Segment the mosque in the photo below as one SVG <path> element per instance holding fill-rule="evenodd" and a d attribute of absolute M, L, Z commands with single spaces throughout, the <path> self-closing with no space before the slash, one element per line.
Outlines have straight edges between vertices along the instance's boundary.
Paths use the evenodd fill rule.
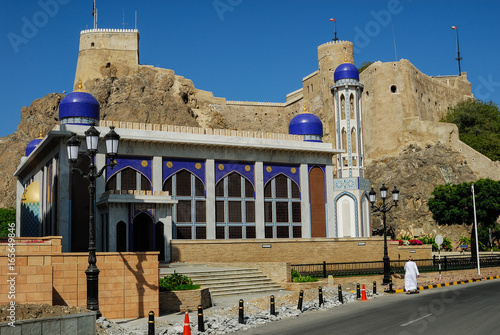
<path fill-rule="evenodd" d="M 78 89 L 64 97 L 59 106 L 59 124 L 46 135 L 30 142 L 15 174 L 17 178 L 17 230 L 21 236 L 62 236 L 62 251 L 86 251 L 88 247 L 90 199 L 87 180 L 72 170 L 68 158 L 67 143 L 73 134 L 80 138 L 82 145 L 75 167 L 87 173 L 92 160 L 86 151 L 85 136 L 90 127 L 105 135 L 112 126 L 120 137 L 117 156 L 113 158 L 115 165 L 104 168 L 102 177 L 96 179 L 95 223 L 97 251 L 159 251 L 161 260 L 171 260 L 170 241 L 178 239 L 202 240 L 217 239 L 285 239 L 351 237 L 369 237 L 371 233 L 370 212 L 368 196 L 369 182 L 364 175 L 364 154 L 361 98 L 364 86 L 359 82 L 358 69 L 346 59 L 333 73 L 332 97 L 335 122 L 335 145 L 323 142 L 323 122 L 304 105 L 303 112 L 294 116 L 289 123 L 289 134 L 186 127 L 101 120 L 99 103 L 91 94 Z M 102 135 L 94 163 L 98 170 L 110 162 L 106 155 L 105 143 Z"/>

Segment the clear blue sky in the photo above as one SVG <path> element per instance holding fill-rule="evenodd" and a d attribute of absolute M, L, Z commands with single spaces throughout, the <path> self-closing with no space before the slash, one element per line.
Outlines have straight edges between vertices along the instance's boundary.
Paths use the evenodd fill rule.
<path fill-rule="evenodd" d="M 140 34 L 140 63 L 174 70 L 178 74 L 192 80 L 197 88 L 212 91 L 214 95 L 232 100 L 283 102 L 286 94 L 301 87 L 301 79 L 317 69 L 317 46 L 333 39 L 333 18 L 337 19 L 337 32 L 340 39 L 353 41 L 357 50 L 355 54 L 356 66 L 366 61 L 395 61 L 393 27 L 398 59 L 406 58 L 426 75 L 449 75 L 458 73 L 456 58 L 456 33 L 450 26 L 458 26 L 462 60 L 462 71 L 467 71 L 475 97 L 500 103 L 500 67 L 497 59 L 500 54 L 500 19 L 500 2 L 492 0 L 467 1 L 453 0 L 376 0 L 368 1 L 348 0 L 138 0 L 97 0 L 98 28 L 121 28 L 125 13 L 125 28 L 134 28 L 134 12 L 138 12 L 137 24 Z M 20 111 L 23 106 L 29 106 L 33 100 L 53 92 L 71 92 L 78 57 L 79 31 L 93 27 L 92 8 L 93 0 L 25 0 L 13 1 L 1 0 L 0 10 L 3 15 L 0 25 L 0 59 L 1 69 L 0 94 L 1 112 L 0 137 L 14 133 L 20 120 Z"/>

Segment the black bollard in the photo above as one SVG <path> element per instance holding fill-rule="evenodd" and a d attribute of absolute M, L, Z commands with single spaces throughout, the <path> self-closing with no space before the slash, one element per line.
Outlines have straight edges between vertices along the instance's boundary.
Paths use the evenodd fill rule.
<path fill-rule="evenodd" d="M 244 302 L 241 298 L 239 301 L 239 323 L 242 324 L 244 323 Z"/>
<path fill-rule="evenodd" d="M 148 335 L 155 335 L 155 327 L 154 312 L 152 311 L 149 312 L 148 325 Z"/>
<path fill-rule="evenodd" d="M 320 285 L 318 289 L 319 291 L 319 306 L 323 305 L 323 295 L 322 288 Z"/>
<path fill-rule="evenodd" d="M 300 290 L 299 297 L 298 305 L 297 309 L 301 311 L 302 311 L 303 296 L 304 294 L 303 290 Z"/>
<path fill-rule="evenodd" d="M 343 301 L 342 288 L 340 283 L 338 286 L 338 299 L 341 304 L 343 304 Z"/>
<path fill-rule="evenodd" d="M 275 300 L 274 295 L 271 295 L 270 300 L 270 314 L 272 315 L 276 315 L 275 312 Z"/>
<path fill-rule="evenodd" d="M 204 324 L 203 309 L 201 305 L 198 305 L 198 331 L 203 332 L 205 331 L 204 326 Z"/>
<path fill-rule="evenodd" d="M 377 294 L 376 293 L 376 281 L 373 281 L 373 295 Z"/>
<path fill-rule="evenodd" d="M 358 300 L 361 299 L 360 285 L 359 283 L 357 284 L 356 295 Z"/>

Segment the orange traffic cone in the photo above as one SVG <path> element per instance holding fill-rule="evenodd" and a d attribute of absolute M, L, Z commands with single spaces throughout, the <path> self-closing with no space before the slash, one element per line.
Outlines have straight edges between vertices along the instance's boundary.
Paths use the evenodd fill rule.
<path fill-rule="evenodd" d="M 368 301 L 365 288 L 365 284 L 363 284 L 362 289 L 362 296 L 361 301 Z"/>
<path fill-rule="evenodd" d="M 189 315 L 187 311 L 186 310 L 184 324 L 183 335 L 191 335 L 191 330 L 190 326 Z"/>

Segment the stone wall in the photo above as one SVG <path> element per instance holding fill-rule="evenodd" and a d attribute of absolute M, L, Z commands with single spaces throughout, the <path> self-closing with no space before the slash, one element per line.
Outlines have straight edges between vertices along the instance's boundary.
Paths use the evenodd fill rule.
<path fill-rule="evenodd" d="M 325 261 L 329 263 L 344 262 L 365 262 L 382 260 L 383 252 L 383 238 L 378 237 L 370 238 L 328 238 L 302 239 L 298 240 L 290 239 L 238 240 L 172 240 L 172 261 L 188 262 L 197 263 L 243 263 L 247 268 L 251 263 L 266 262 L 272 262 L 296 264 L 315 263 L 321 263 Z M 410 253 L 408 249 L 400 249 L 397 241 L 388 241 L 388 247 L 389 257 L 394 260 L 407 258 Z M 416 253 L 411 253 L 414 258 L 431 258 L 431 247 L 427 246 L 411 248 Z"/>
<path fill-rule="evenodd" d="M 87 287 L 85 271 L 88 266 L 88 253 L 61 253 L 60 248 L 61 237 L 56 237 L 47 242 L 47 246 L 31 244 L 27 246 L 16 241 L 15 260 L 14 270 L 9 269 L 9 254 L 5 248 L 0 248 L 0 305 L 10 303 L 9 292 L 13 289 L 7 279 L 15 278 L 15 302 L 20 304 L 28 303 L 77 306 L 86 307 Z M 158 281 L 159 277 L 158 258 L 158 252 L 131 252 L 117 253 L 97 253 L 97 266 L 100 271 L 99 278 L 99 305 L 101 313 L 109 319 L 124 318 L 137 318 L 147 316 L 149 311 L 159 312 Z M 47 252 L 39 250 L 49 247 L 59 247 L 59 251 Z M 42 238 L 33 238 L 33 240 L 42 240 Z M 37 250 L 32 252 L 30 248 Z M 52 239 L 48 237 L 43 240 Z"/>
<path fill-rule="evenodd" d="M 205 287 L 204 289 L 175 291 L 160 292 L 159 299 L 160 313 L 175 312 L 179 312 L 193 311 L 197 310 L 198 306 L 201 305 L 203 309 L 207 308 L 212 306 L 209 289 Z"/>

